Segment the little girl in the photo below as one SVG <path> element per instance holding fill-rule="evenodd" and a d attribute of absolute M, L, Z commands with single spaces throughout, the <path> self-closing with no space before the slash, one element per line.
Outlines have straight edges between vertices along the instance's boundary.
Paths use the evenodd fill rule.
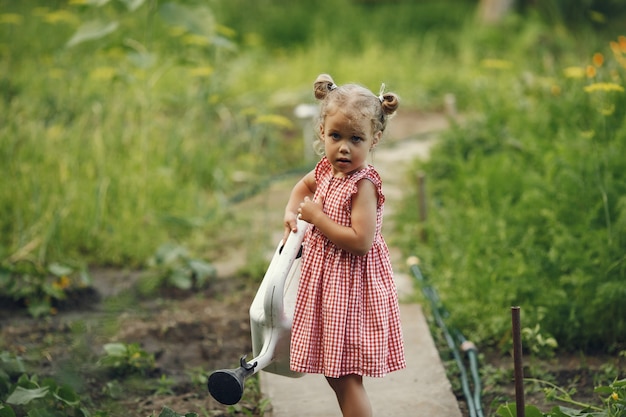
<path fill-rule="evenodd" d="M 321 101 L 319 128 L 320 140 L 323 145 L 324 155 L 315 168 L 297 183 L 291 193 L 285 212 L 285 237 L 295 228 L 299 217 L 312 225 L 305 235 L 301 277 L 299 285 L 291 337 L 291 369 L 298 372 L 324 374 L 335 394 L 344 417 L 365 417 L 373 415 L 362 377 L 383 377 L 386 373 L 405 368 L 405 362 L 397 296 L 387 246 L 381 234 L 384 198 L 380 176 L 366 160 L 381 138 L 389 117 L 394 114 L 398 106 L 398 97 L 392 93 L 383 93 L 378 97 L 366 88 L 353 84 L 337 86 L 329 75 L 321 74 L 314 83 L 315 97 Z"/>

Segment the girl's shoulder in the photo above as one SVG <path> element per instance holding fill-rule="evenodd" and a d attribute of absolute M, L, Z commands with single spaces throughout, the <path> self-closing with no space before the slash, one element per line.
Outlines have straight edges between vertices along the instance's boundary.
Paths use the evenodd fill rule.
<path fill-rule="evenodd" d="M 354 181 L 357 182 L 363 179 L 367 179 L 371 181 L 378 187 L 382 187 L 382 180 L 378 172 L 372 165 L 368 165 L 367 167 L 357 172 L 353 175 Z"/>
<path fill-rule="evenodd" d="M 376 189 L 378 196 L 378 206 L 383 206 L 385 199 L 382 189 L 382 180 L 378 172 L 372 165 L 368 165 L 367 167 L 355 173 L 351 178 L 353 184 L 352 189 L 352 193 L 354 194 L 358 192 L 358 182 L 362 180 L 367 180 L 373 183 Z"/>
<path fill-rule="evenodd" d="M 332 175 L 332 166 L 330 162 L 325 155 L 317 164 L 315 168 L 315 175 L 316 181 L 317 181 L 323 177 L 328 175 Z"/>

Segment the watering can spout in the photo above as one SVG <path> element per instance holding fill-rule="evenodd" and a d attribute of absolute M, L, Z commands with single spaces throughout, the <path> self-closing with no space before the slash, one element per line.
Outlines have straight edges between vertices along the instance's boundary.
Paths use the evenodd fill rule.
<path fill-rule="evenodd" d="M 216 400 L 225 405 L 233 405 L 241 400 L 244 390 L 244 382 L 247 377 L 255 373 L 255 368 L 259 362 L 249 363 L 246 360 L 246 354 L 240 358 L 240 367 L 233 369 L 224 369 L 213 372 L 210 376 L 208 382 L 208 389 L 211 394 Z"/>

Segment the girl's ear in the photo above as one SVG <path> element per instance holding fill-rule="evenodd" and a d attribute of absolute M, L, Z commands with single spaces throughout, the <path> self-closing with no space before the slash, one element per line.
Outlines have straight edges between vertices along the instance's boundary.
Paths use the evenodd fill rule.
<path fill-rule="evenodd" d="M 324 127 L 323 123 L 320 123 L 319 127 L 320 133 L 320 137 L 323 142 L 324 140 Z"/>
<path fill-rule="evenodd" d="M 383 133 L 382 131 L 379 131 L 374 134 L 372 144 L 370 148 L 370 150 L 374 149 L 381 138 Z"/>

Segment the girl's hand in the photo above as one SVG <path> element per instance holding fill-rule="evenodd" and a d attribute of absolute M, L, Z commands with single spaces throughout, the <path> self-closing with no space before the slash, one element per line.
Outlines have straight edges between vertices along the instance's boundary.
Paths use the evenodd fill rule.
<path fill-rule="evenodd" d="M 292 212 L 286 210 L 284 218 L 284 230 L 285 228 L 284 235 L 282 240 L 283 246 L 286 242 L 288 237 L 291 232 L 297 232 L 297 213 Z"/>
<path fill-rule="evenodd" d="M 323 196 L 315 199 L 316 200 L 311 200 L 311 198 L 307 196 L 300 204 L 298 211 L 298 218 L 308 222 L 308 223 L 315 224 L 315 220 L 318 215 L 323 213 Z"/>

